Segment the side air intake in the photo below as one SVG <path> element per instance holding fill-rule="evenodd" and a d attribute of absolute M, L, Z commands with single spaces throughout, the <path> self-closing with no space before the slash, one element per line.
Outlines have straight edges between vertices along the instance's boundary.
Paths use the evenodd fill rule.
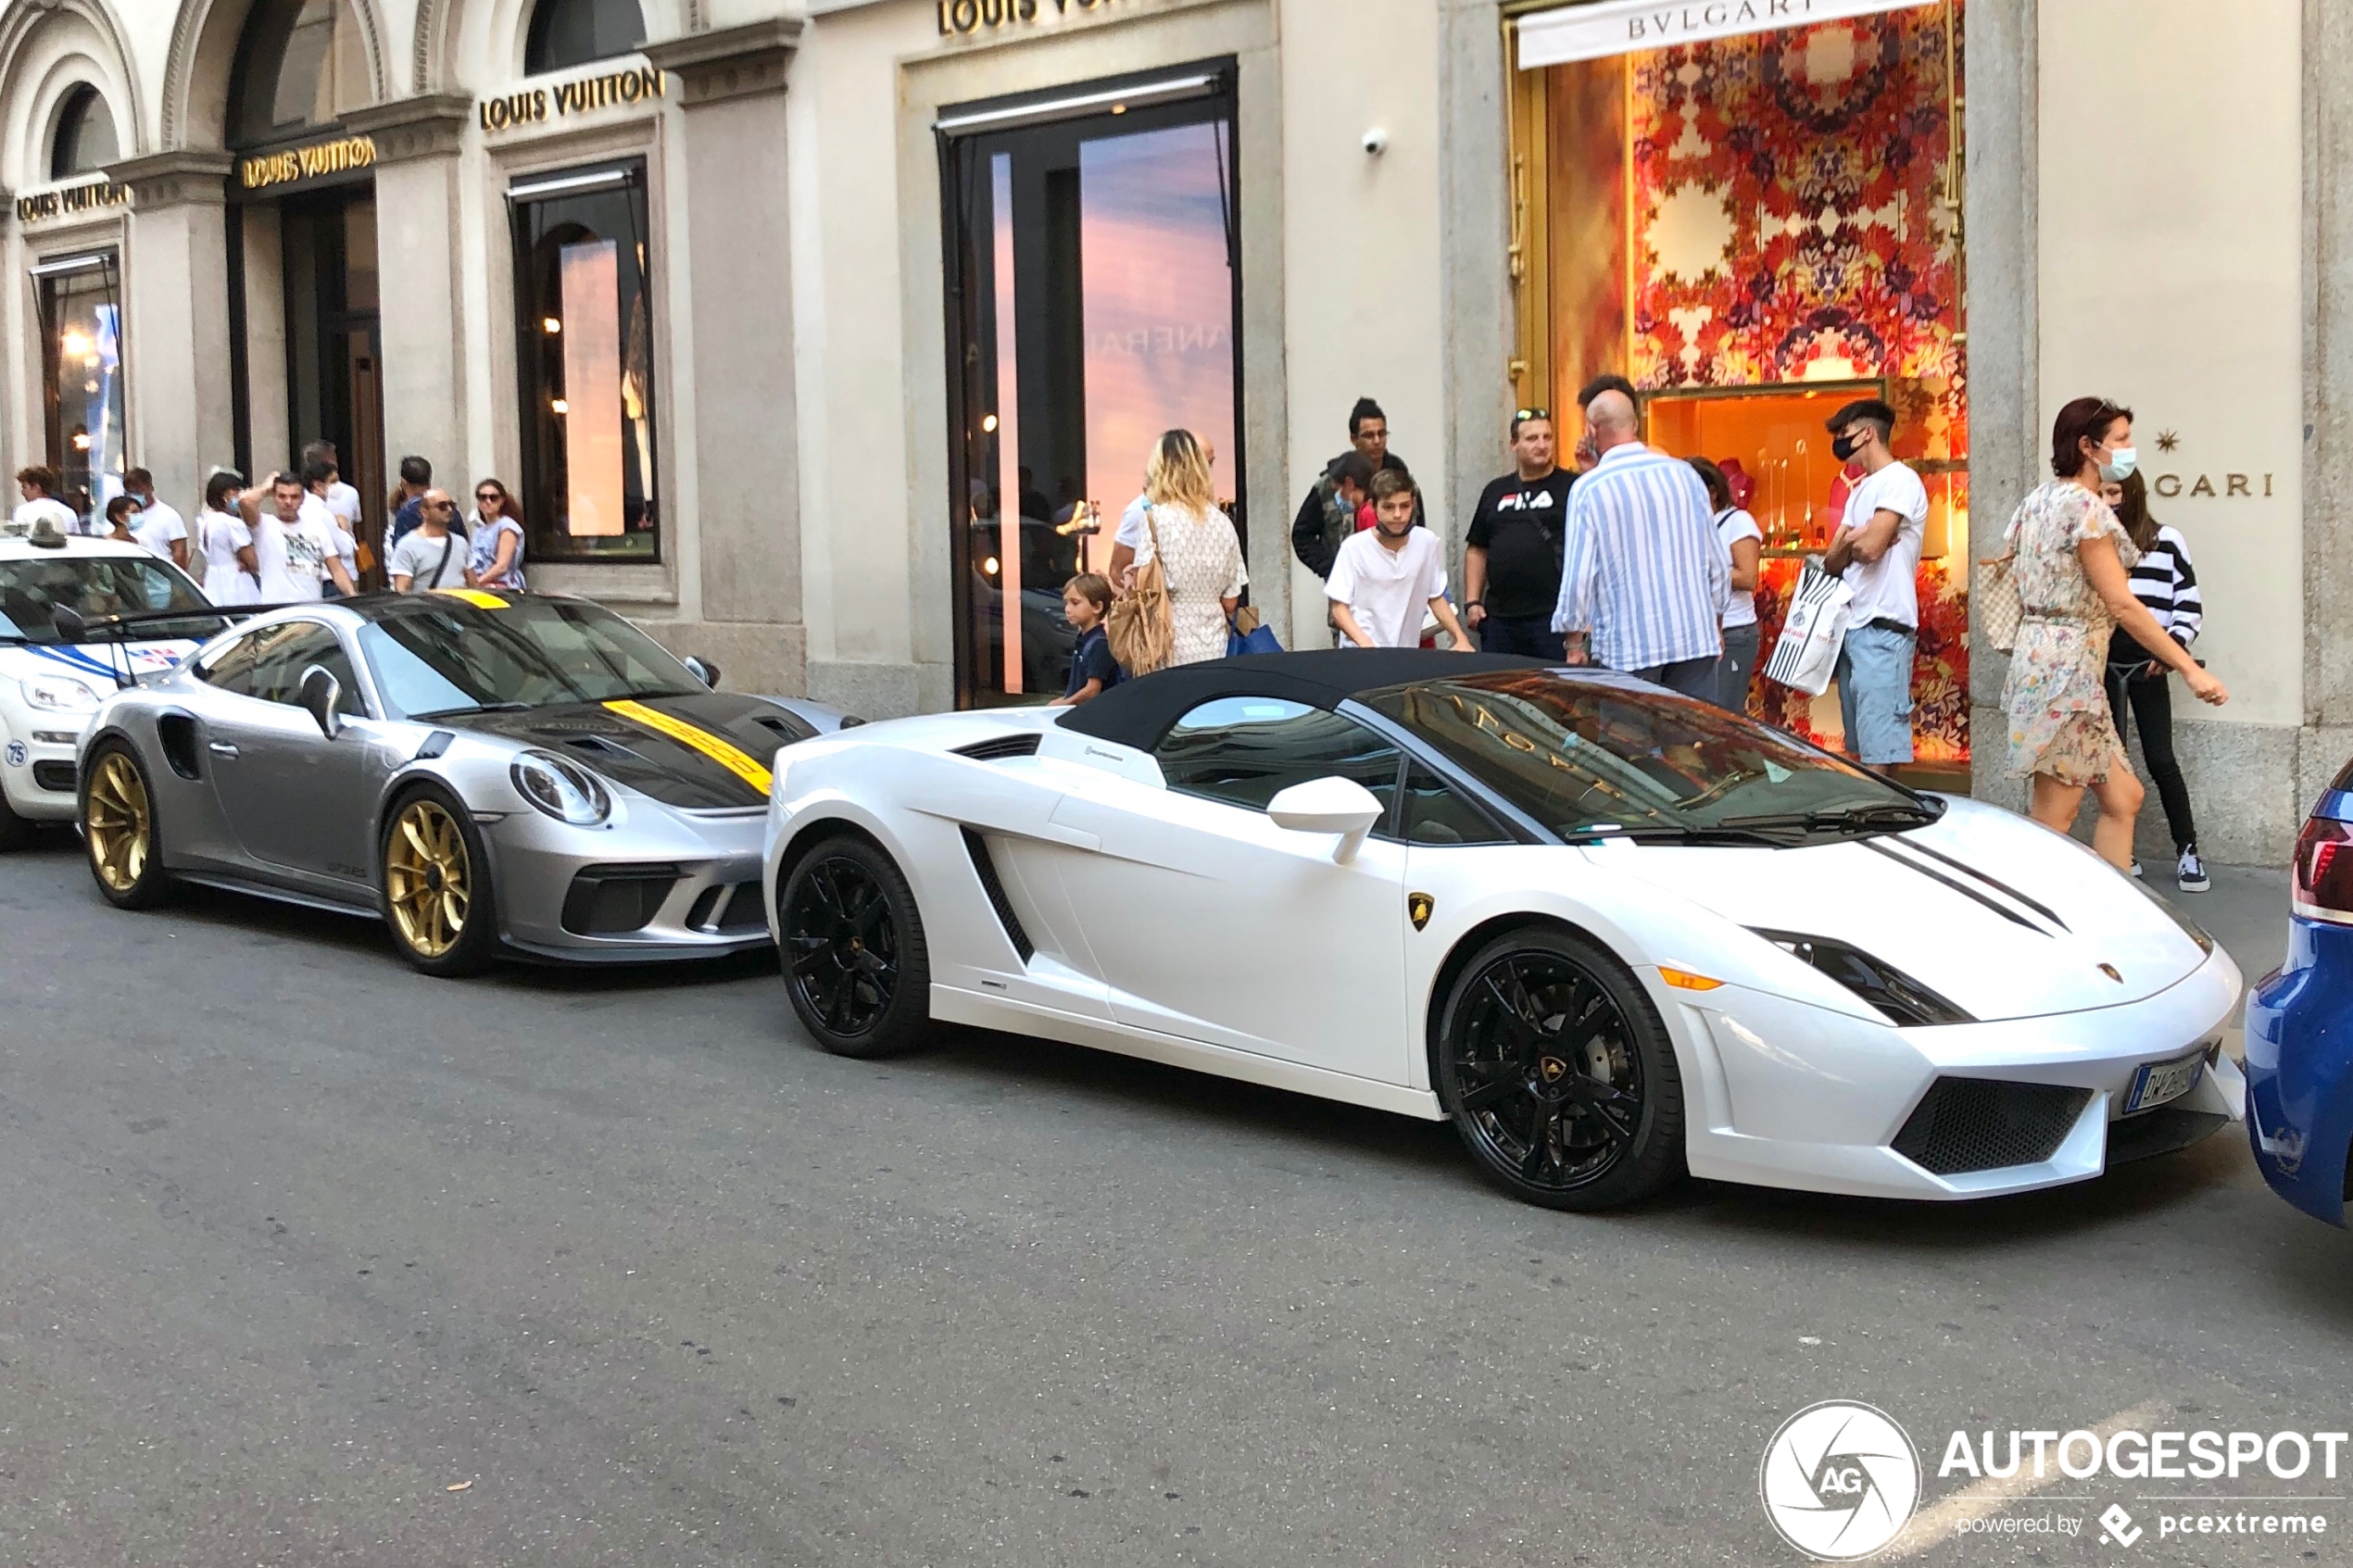
<path fill-rule="evenodd" d="M 2092 1097 L 2089 1089 L 1991 1080 L 1938 1077 L 1893 1141 L 1894 1149 L 1936 1175 L 1951 1175 L 2045 1161 L 2053 1157 Z"/>
<path fill-rule="evenodd" d="M 1039 750 L 1040 736 L 1034 733 L 993 736 L 953 748 L 954 754 L 977 760 L 990 761 L 1032 757 Z"/>
<path fill-rule="evenodd" d="M 1034 945 L 1027 935 L 1013 906 L 994 864 L 992 856 L 983 837 L 970 826 L 960 830 L 975 870 L 1004 932 L 1025 965 L 1028 963 L 1035 952 Z"/>

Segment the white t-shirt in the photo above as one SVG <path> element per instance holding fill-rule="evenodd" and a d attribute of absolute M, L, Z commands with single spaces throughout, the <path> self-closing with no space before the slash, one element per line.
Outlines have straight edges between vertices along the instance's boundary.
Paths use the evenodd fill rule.
<path fill-rule="evenodd" d="M 257 577 L 247 573 L 237 560 L 236 552 L 254 544 L 252 533 L 240 516 L 213 510 L 199 511 L 196 526 L 196 546 L 204 562 L 203 590 L 215 605 L 238 605 L 260 602 Z"/>
<path fill-rule="evenodd" d="M 1149 508 L 1146 497 L 1140 494 L 1126 508 L 1114 535 L 1114 546 L 1125 546 L 1132 551 L 1139 551 L 1148 535 L 1147 513 Z"/>
<path fill-rule="evenodd" d="M 1444 595 L 1446 584 L 1442 547 L 1432 531 L 1418 527 L 1409 532 L 1402 547 L 1392 551 L 1383 546 L 1378 527 L 1353 534 L 1340 548 L 1326 585 L 1328 599 L 1350 606 L 1360 629 L 1379 647 L 1418 647 L 1428 602 Z"/>
<path fill-rule="evenodd" d="M 324 499 L 328 509 L 341 520 L 346 530 L 356 533 L 362 517 L 360 496 L 355 487 L 339 480 L 329 483 Z"/>
<path fill-rule="evenodd" d="M 167 504 L 157 500 L 143 508 L 131 526 L 133 537 L 151 553 L 167 559 L 171 558 L 170 544 L 186 540 L 189 536 L 185 522 L 181 514 Z"/>
<path fill-rule="evenodd" d="M 1717 526 L 1720 540 L 1728 553 L 1736 542 L 1746 539 L 1763 540 L 1761 529 L 1748 511 L 1735 507 L 1718 515 Z M 1734 588 L 1720 624 L 1726 628 L 1756 624 L 1757 617 L 1754 594 Z"/>
<path fill-rule="evenodd" d="M 1862 531 L 1881 509 L 1894 512 L 1903 520 L 1889 550 L 1876 562 L 1851 561 L 1843 577 L 1852 591 L 1849 625 L 1860 627 L 1881 618 L 1910 627 L 1918 626 L 1917 571 L 1921 558 L 1929 503 L 1924 484 L 1909 465 L 1894 461 L 1857 483 L 1848 495 L 1841 533 Z"/>
<path fill-rule="evenodd" d="M 314 492 L 306 492 L 301 515 L 306 526 L 315 524 L 324 529 L 334 554 L 341 558 L 346 572 L 357 586 L 356 540 L 328 502 Z M 332 580 L 322 564 L 321 572 L 321 582 Z"/>
<path fill-rule="evenodd" d="M 71 534 L 82 532 L 81 521 L 68 506 L 53 497 L 44 495 L 20 504 L 12 513 L 12 528 L 29 535 L 39 518 L 47 517 L 61 533 Z"/>
<path fill-rule="evenodd" d="M 333 530 L 306 507 L 292 525 L 279 521 L 273 509 L 265 508 L 251 533 L 258 567 L 261 602 L 296 602 L 321 598 L 321 583 L 327 576 L 324 561 L 333 550 Z"/>
<path fill-rule="evenodd" d="M 388 577 L 396 580 L 406 575 L 409 580 L 407 592 L 421 592 L 435 588 L 466 586 L 465 574 L 469 558 L 469 542 L 452 531 L 446 531 L 440 538 L 431 538 L 422 527 L 409 533 L 395 546 L 387 565 Z"/>

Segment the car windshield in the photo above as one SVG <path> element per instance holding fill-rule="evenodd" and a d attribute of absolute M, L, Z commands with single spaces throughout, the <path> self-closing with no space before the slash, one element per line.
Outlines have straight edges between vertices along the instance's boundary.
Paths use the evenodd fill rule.
<path fill-rule="evenodd" d="M 388 708 L 407 717 L 699 693 L 706 689 L 677 659 L 615 613 L 582 601 L 522 596 L 488 608 L 455 596 L 422 595 L 401 600 L 361 630 L 359 642 Z"/>
<path fill-rule="evenodd" d="M 1623 683 L 1530 671 L 1434 681 L 1366 693 L 1359 700 L 1409 728 L 1565 841 L 1613 836 L 1766 841 L 1895 830 L 1933 821 L 1944 807 L 1792 737 L 1702 702 L 1633 688 Z"/>
<path fill-rule="evenodd" d="M 196 612 L 187 619 L 142 622 L 125 632 L 133 641 L 209 637 L 221 629 L 221 618 L 206 612 L 209 604 L 195 583 L 170 563 L 155 557 L 58 555 L 0 561 L 0 640 L 50 645 L 70 640 L 60 636 L 53 621 L 57 608 L 70 608 L 90 621 L 107 616 L 185 609 Z"/>

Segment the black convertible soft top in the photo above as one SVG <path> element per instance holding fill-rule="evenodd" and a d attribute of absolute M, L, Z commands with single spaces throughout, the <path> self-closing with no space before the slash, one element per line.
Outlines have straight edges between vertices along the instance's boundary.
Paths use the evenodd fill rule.
<path fill-rule="evenodd" d="M 1417 682 L 1493 672 L 1548 669 L 1544 660 L 1511 656 L 1414 649 L 1326 649 L 1249 656 L 1181 666 L 1122 683 L 1063 715 L 1058 722 L 1067 730 L 1149 750 L 1157 746 L 1176 720 L 1202 703 L 1227 696 L 1266 696 L 1328 710 L 1358 694 Z"/>

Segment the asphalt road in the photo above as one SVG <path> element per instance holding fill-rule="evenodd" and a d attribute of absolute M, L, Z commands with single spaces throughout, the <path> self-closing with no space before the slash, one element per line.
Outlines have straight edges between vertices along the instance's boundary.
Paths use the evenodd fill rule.
<path fill-rule="evenodd" d="M 1636 1213 L 1575 1219 L 1519 1206 L 1479 1184 L 1447 1130 L 1018 1038 L 964 1032 L 924 1057 L 875 1067 L 824 1057 L 803 1039 L 766 961 L 627 976 L 516 969 L 468 985 L 415 979 L 372 927 L 208 894 L 151 916 L 106 909 L 68 838 L 0 862 L 7 975 L 0 1018 L 0 1562 L 11 1564 L 1122 1564 L 1793 1562 L 1758 1506 L 1758 1460 L 1783 1418 L 1822 1399 L 1863 1399 L 1891 1412 L 1926 1450 L 1931 1506 L 1962 1485 L 1932 1474 L 1952 1428 L 2070 1429 L 2140 1410 L 2146 1424 L 2340 1431 L 2352 1424 L 2353 1244 L 2271 1199 L 2235 1135 L 2058 1194 L 1967 1208 L 1901 1207 L 1693 1184 Z M 2148 1530 L 2130 1551 L 2081 1537 L 1921 1537 L 1910 1562 L 2343 1562 L 2353 1482 L 2170 1488 L 2326 1495 L 2320 1539 L 2161 1539 L 2134 1483 L 2057 1486 L 2007 1512 L 2089 1518 L 2120 1498 Z"/>

